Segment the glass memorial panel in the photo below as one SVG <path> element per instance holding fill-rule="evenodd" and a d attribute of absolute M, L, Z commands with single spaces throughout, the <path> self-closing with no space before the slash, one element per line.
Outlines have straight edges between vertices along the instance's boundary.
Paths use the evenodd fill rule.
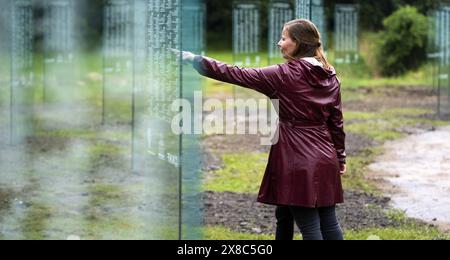
<path fill-rule="evenodd" d="M 103 2 L 103 29 L 100 33 L 98 51 L 84 50 L 78 40 L 85 40 L 75 32 L 81 29 L 78 19 L 84 8 L 89 8 L 89 2 L 62 0 L 16 0 L 12 1 L 0 0 L 1 6 L 8 6 L 0 11 L 0 32 L 2 39 L 10 39 L 0 44 L 1 117 L 0 172 L 0 239 L 198 239 L 202 237 L 201 184 L 201 135 L 187 132 L 178 133 L 172 129 L 174 120 L 183 112 L 178 102 L 184 100 L 193 104 L 202 89 L 202 79 L 192 68 L 182 66 L 181 61 L 170 49 L 188 50 L 200 54 L 204 51 L 206 5 L 201 0 L 112 0 Z M 200 111 L 191 110 L 188 115 L 195 118 Z"/>
<path fill-rule="evenodd" d="M 355 63 L 359 61 L 358 36 L 359 10 L 358 5 L 346 4 L 337 4 L 335 7 L 335 33 L 334 37 L 335 57 L 335 64 L 346 64 Z"/>
<path fill-rule="evenodd" d="M 260 47 L 260 1 L 233 1 L 233 53 L 235 66 L 259 66 L 261 59 L 259 55 Z"/>
<path fill-rule="evenodd" d="M 446 117 L 450 116 L 450 30 L 449 32 L 450 24 L 450 5 L 441 5 L 436 12 L 435 17 L 435 27 L 434 48 L 437 53 L 437 69 L 435 73 L 437 78 L 436 83 L 437 83 L 438 103 L 438 115 Z"/>
<path fill-rule="evenodd" d="M 297 19 L 307 19 L 311 21 L 316 25 L 318 29 L 321 34 L 323 47 L 325 48 L 327 44 L 327 30 L 325 12 L 324 4 L 324 0 L 296 0 L 295 2 L 296 6 L 295 10 L 297 11 L 295 15 Z"/>
<path fill-rule="evenodd" d="M 33 44 L 32 37 L 33 33 L 32 22 L 33 17 L 31 1 L 3 1 L 3 8 L 1 14 L 2 24 L 0 29 L 2 34 L 8 36 L 3 38 L 0 47 L 1 62 L 0 82 L 1 80 L 0 93 L 0 107 L 2 111 L 0 113 L 0 120 L 1 124 L 0 129 L 1 144 L 8 144 L 12 145 L 24 143 L 27 137 L 32 133 L 33 127 L 31 123 L 33 106 L 33 94 L 35 83 L 33 69 Z"/>
<path fill-rule="evenodd" d="M 202 210 L 202 189 L 201 185 L 202 173 L 202 162 L 203 158 L 201 145 L 202 136 L 192 130 L 203 124 L 194 120 L 202 117 L 202 111 L 196 109 L 192 109 L 192 105 L 198 105 L 202 100 L 201 96 L 203 89 L 203 79 L 190 65 L 186 65 L 182 70 L 182 99 L 191 105 L 188 110 L 185 106 L 182 111 L 185 116 L 190 115 L 191 123 L 187 119 L 183 121 L 183 125 L 189 124 L 191 131 L 184 132 L 182 138 L 182 180 L 181 178 L 182 204 L 181 220 L 182 230 L 181 239 L 202 239 L 203 214 Z M 200 54 L 204 53 L 206 49 L 205 37 L 206 23 L 205 25 L 207 11 L 205 2 L 202 0 L 184 0 L 182 3 L 182 49 L 196 54 Z"/>
<path fill-rule="evenodd" d="M 103 74 L 102 123 L 105 124 L 129 123 L 132 119 L 131 113 L 133 68 L 133 57 L 132 53 L 133 49 L 133 7 L 133 1 L 127 0 L 110 0 L 105 2 L 104 11 L 103 42 Z"/>
<path fill-rule="evenodd" d="M 171 49 L 181 49 L 180 27 L 181 23 L 180 11 L 181 5 L 179 0 L 148 0 L 147 5 L 147 17 L 146 44 L 147 54 L 146 69 L 148 93 L 148 107 L 145 111 L 143 122 L 139 122 L 145 129 L 146 150 L 145 159 L 141 161 L 146 186 L 145 191 L 149 202 L 145 211 L 154 214 L 150 223 L 154 223 L 155 228 L 160 229 L 155 234 L 159 234 L 162 238 L 177 239 L 181 234 L 181 205 L 180 192 L 181 167 L 180 163 L 181 149 L 181 136 L 172 132 L 171 128 L 172 120 L 179 110 L 173 110 L 172 103 L 181 97 L 181 73 L 180 60 L 173 55 Z"/>
<path fill-rule="evenodd" d="M 269 60 L 269 64 L 273 64 L 280 63 L 284 62 L 279 48 L 277 44 L 280 40 L 282 31 L 284 24 L 292 20 L 294 16 L 293 15 L 293 10 L 290 1 L 285 1 L 275 0 L 270 2 L 269 7 L 269 34 L 268 38 Z"/>

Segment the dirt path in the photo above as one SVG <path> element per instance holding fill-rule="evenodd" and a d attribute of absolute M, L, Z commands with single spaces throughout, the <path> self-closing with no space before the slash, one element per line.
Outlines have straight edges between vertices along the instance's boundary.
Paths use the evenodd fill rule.
<path fill-rule="evenodd" d="M 392 199 L 392 203 L 394 207 L 404 210 L 406 214 L 410 217 L 421 219 L 431 223 L 437 224 L 447 232 L 450 232 L 450 127 L 442 127 L 435 131 L 412 135 L 404 139 L 387 143 L 384 147 L 386 152 L 375 161 L 370 167 L 376 177 L 380 178 L 386 182 L 381 187 Z"/>

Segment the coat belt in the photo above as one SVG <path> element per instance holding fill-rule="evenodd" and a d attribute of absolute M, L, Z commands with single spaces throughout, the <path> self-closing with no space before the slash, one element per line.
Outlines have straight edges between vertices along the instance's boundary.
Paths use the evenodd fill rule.
<path fill-rule="evenodd" d="M 300 128 L 319 128 L 326 127 L 326 123 L 324 122 L 318 122 L 304 121 L 296 119 L 292 119 L 280 118 L 280 123 L 284 124 L 291 127 Z"/>

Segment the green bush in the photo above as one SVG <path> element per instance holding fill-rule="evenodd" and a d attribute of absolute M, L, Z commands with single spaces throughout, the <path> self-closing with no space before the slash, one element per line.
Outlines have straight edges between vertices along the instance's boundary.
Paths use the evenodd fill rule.
<path fill-rule="evenodd" d="M 428 21 L 426 17 L 418 12 L 415 7 L 407 6 L 401 8 L 383 21 L 385 29 L 380 35 L 380 40 L 378 44 L 378 53 L 377 58 L 382 74 L 386 76 L 396 76 L 401 75 L 410 70 L 417 69 L 426 59 L 426 52 L 428 36 Z"/>

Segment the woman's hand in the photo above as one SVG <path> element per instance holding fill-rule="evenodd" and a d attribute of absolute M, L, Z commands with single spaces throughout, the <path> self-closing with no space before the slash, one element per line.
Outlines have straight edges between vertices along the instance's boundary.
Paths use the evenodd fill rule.
<path fill-rule="evenodd" d="M 347 168 L 346 164 L 340 164 L 340 174 L 342 175 L 346 173 L 347 172 Z"/>
<path fill-rule="evenodd" d="M 181 55 L 181 57 L 183 62 L 190 63 L 192 63 L 193 62 L 196 55 L 190 52 L 177 50 L 178 49 L 170 49 L 179 59 Z"/>

